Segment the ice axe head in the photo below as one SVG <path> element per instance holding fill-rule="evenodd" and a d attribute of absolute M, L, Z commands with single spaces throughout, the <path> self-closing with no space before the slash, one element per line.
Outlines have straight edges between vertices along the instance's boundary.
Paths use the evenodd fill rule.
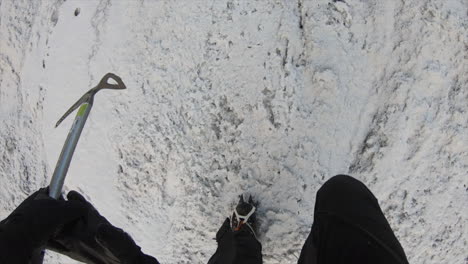
<path fill-rule="evenodd" d="M 76 103 L 72 105 L 58 121 L 55 127 L 57 127 L 65 118 L 82 104 L 87 103 L 92 104 L 95 94 L 102 89 L 127 89 L 120 77 L 112 73 L 107 73 L 101 80 L 97 86 L 91 89 L 82 96 Z M 109 83 L 109 80 L 114 80 L 116 83 Z"/>
<path fill-rule="evenodd" d="M 98 85 L 95 88 L 91 89 L 96 91 L 94 93 L 102 89 L 126 89 L 126 87 L 124 83 L 122 81 L 120 77 L 112 73 L 107 73 L 101 80 Z M 116 82 L 116 84 L 112 84 L 108 82 L 111 78 L 112 79 Z"/>

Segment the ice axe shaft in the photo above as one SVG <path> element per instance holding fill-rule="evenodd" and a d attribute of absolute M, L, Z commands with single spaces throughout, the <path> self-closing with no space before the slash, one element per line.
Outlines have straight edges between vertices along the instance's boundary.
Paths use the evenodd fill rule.
<path fill-rule="evenodd" d="M 93 104 L 93 100 L 92 99 L 82 104 L 79 109 L 72 126 L 69 132 L 66 140 L 57 163 L 49 186 L 49 196 L 57 200 L 60 197 L 62 189 L 71 160 L 83 128 L 86 122 L 88 116 L 91 110 Z"/>
<path fill-rule="evenodd" d="M 49 187 L 49 196 L 55 199 L 59 198 L 61 194 L 66 175 L 70 165 L 74 152 L 82 131 L 93 105 L 94 96 L 100 89 L 126 89 L 125 85 L 122 81 L 120 77 L 112 73 L 107 73 L 101 80 L 97 86 L 91 89 L 80 98 L 59 120 L 56 125 L 56 127 L 70 114 L 79 107 L 79 109 L 76 116 L 63 147 L 55 168 Z M 113 79 L 117 84 L 110 84 L 108 79 Z"/>

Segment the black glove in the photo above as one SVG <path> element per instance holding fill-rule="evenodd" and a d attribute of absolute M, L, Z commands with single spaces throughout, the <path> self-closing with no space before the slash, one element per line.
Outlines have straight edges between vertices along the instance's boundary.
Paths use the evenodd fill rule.
<path fill-rule="evenodd" d="M 142 253 L 140 249 L 128 234 L 122 230 L 111 225 L 104 224 L 99 227 L 97 237 L 98 242 L 102 245 L 121 261 L 120 263 L 137 264 L 160 264 L 156 259 L 152 257 Z"/>
<path fill-rule="evenodd" d="M 85 198 L 75 191 L 70 191 L 67 196 L 68 200 L 82 204 L 87 210 L 83 217 L 75 221 L 64 226 L 59 233 L 48 241 L 47 248 L 68 256 L 72 258 L 86 263 L 99 264 L 158 264 L 157 260 L 142 253 L 141 250 L 127 233 L 120 229 L 111 225 Z"/>
<path fill-rule="evenodd" d="M 72 201 L 56 200 L 48 197 L 48 190 L 44 187 L 30 196 L 24 201 L 4 220 L 0 224 L 0 263 L 19 264 L 28 263 L 31 258 L 33 253 L 45 246 L 46 242 L 63 226 L 72 222 L 82 216 L 86 213 L 86 208 L 80 203 L 76 201 Z"/>

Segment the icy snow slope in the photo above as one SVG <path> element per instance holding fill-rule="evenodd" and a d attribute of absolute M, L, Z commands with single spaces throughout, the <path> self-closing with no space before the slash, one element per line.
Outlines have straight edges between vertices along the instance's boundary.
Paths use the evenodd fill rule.
<path fill-rule="evenodd" d="M 467 39 L 468 25 L 466 0 L 388 1 L 327 1 L 321 0 L 221 1 L 37 1 L 1 0 L 0 8 L 0 218 L 4 217 L 30 193 L 48 183 L 72 118 L 53 130 L 53 125 L 69 106 L 109 71 L 119 74 L 128 86 L 128 91 L 104 91 L 99 94 L 69 171 L 66 189 L 79 189 L 115 224 L 127 230 L 144 249 L 164 263 L 206 263 L 216 247 L 215 233 L 241 192 L 252 192 L 260 201 L 261 235 L 265 263 L 295 263 L 312 223 L 315 193 L 322 183 L 336 173 L 348 173 L 365 182 L 380 200 L 381 206 L 405 249 L 411 263 L 468 263 L 468 114 Z M 47 263 L 76 263 L 50 252 Z"/>

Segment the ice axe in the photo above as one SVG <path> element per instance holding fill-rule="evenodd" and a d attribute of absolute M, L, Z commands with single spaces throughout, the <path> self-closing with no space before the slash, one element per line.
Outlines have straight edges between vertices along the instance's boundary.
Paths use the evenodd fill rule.
<path fill-rule="evenodd" d="M 49 187 L 49 196 L 55 199 L 59 199 L 68 169 L 75 149 L 86 121 L 93 105 L 95 94 L 102 89 L 116 89 L 114 90 L 126 89 L 125 85 L 122 81 L 120 77 L 112 73 L 106 73 L 97 86 L 91 89 L 82 96 L 76 103 L 72 105 L 58 121 L 55 126 L 56 127 L 68 116 L 79 107 L 79 109 L 76 116 L 63 147 L 55 168 Z M 43 264 L 44 250 L 40 249 L 33 253 L 31 264 Z M 116 84 L 109 83 L 110 79 L 114 80 Z"/>
<path fill-rule="evenodd" d="M 75 149 L 83 128 L 93 105 L 94 97 L 97 92 L 103 89 L 126 89 L 125 85 L 122 81 L 120 77 L 112 73 L 107 73 L 101 80 L 98 85 L 87 92 L 74 104 L 65 113 L 58 121 L 54 127 L 58 127 L 63 120 L 79 107 L 77 114 L 68 135 L 55 168 L 52 179 L 49 186 L 49 196 L 55 199 L 60 197 L 65 178 L 73 155 Z M 110 79 L 114 80 L 117 84 L 112 84 L 108 82 Z"/>

